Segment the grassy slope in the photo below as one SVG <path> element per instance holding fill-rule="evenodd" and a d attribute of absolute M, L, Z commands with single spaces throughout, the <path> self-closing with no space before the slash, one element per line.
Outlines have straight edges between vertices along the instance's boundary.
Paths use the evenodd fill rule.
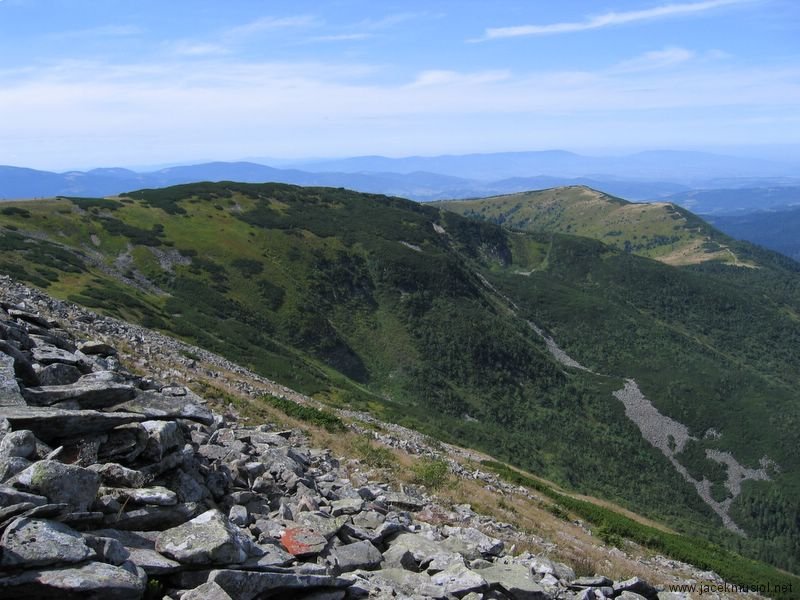
<path fill-rule="evenodd" d="M 674 265 L 694 264 L 711 260 L 736 263 L 737 258 L 713 230 L 693 215 L 673 204 L 660 202 L 644 204 L 635 204 L 583 186 L 570 186 L 473 200 L 442 202 L 438 205 L 462 215 L 479 218 L 515 229 L 534 232 L 543 231 L 565 233 L 598 239 L 613 247 Z"/>
<path fill-rule="evenodd" d="M 580 238 L 516 233 L 405 201 L 348 192 L 277 185 L 201 184 L 140 193 L 114 201 L 62 200 L 11 205 L 1 213 L 0 269 L 91 306 L 182 335 L 285 383 L 336 403 L 371 409 L 444 438 L 468 443 L 579 490 L 611 498 L 682 528 L 719 536 L 709 511 L 656 450 L 645 444 L 610 392 L 620 388 L 622 377 L 634 376 L 657 406 L 701 435 L 711 424 L 725 435 L 707 446 L 729 450 L 751 467 L 765 453 L 783 468 L 775 482 L 749 486 L 735 506 L 738 519 L 753 535 L 740 549 L 796 569 L 798 531 L 773 518 L 797 519 L 798 464 L 790 450 L 798 446 L 797 366 L 798 317 L 800 306 L 797 275 L 776 257 L 741 246 L 735 250 L 761 269 L 734 269 L 709 263 L 702 273 L 687 273 Z M 479 281 L 477 268 L 580 360 L 613 378 L 563 372 L 508 307 Z M 701 457 L 692 468 L 713 475 L 715 468 Z"/>

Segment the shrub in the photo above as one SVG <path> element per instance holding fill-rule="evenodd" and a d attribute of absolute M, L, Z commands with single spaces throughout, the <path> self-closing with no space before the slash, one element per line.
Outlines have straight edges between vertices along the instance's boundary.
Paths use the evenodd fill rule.
<path fill-rule="evenodd" d="M 264 400 L 269 404 L 285 413 L 288 416 L 322 427 L 328 431 L 333 432 L 345 430 L 345 426 L 341 419 L 330 412 L 299 404 L 289 400 L 272 396 L 265 396 Z"/>
<path fill-rule="evenodd" d="M 413 482 L 417 484 L 422 485 L 429 489 L 436 489 L 440 487 L 447 481 L 449 469 L 447 463 L 441 460 L 423 459 L 412 467 L 413 477 Z"/>

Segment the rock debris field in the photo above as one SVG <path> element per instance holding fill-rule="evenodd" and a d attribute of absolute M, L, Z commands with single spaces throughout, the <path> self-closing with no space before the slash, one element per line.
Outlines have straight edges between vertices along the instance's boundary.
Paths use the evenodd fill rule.
<path fill-rule="evenodd" d="M 280 430 L 271 425 L 246 426 L 212 412 L 199 397 L 185 387 L 131 374 L 120 362 L 115 347 L 97 340 L 76 340 L 58 324 L 5 295 L 0 304 L 0 599 L 119 599 L 246 600 L 268 598 L 340 599 L 344 598 L 541 599 L 664 599 L 685 597 L 661 591 L 639 578 L 614 581 L 606 576 L 577 577 L 569 566 L 527 553 L 516 554 L 499 539 L 481 530 L 486 521 L 465 504 L 446 509 L 420 491 L 353 477 L 329 450 L 310 447 L 302 431 Z M 7 290 L 12 281 L 0 277 L 0 286 Z"/>

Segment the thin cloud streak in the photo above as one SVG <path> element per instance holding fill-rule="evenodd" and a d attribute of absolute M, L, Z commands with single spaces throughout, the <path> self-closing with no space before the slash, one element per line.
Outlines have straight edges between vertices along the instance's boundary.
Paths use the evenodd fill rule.
<path fill-rule="evenodd" d="M 699 2 L 661 5 L 649 9 L 621 12 L 611 12 L 588 18 L 584 21 L 555 23 L 543 25 L 527 25 L 491 28 L 486 29 L 484 36 L 475 40 L 469 40 L 474 42 L 528 36 L 537 36 L 570 33 L 592 30 L 638 22 L 700 13 L 727 6 L 749 2 L 754 0 L 706 0 Z"/>

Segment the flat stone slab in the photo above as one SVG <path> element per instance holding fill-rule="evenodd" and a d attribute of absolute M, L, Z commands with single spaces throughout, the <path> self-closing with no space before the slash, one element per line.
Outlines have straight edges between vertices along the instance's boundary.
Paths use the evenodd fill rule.
<path fill-rule="evenodd" d="M 493 587 L 500 587 L 510 594 L 512 598 L 523 600 L 545 600 L 552 597 L 546 592 L 543 587 L 534 581 L 528 567 L 522 564 L 493 564 L 492 566 L 476 571 Z"/>
<path fill-rule="evenodd" d="M 187 419 L 197 421 L 206 425 L 211 425 L 214 420 L 212 412 L 197 401 L 202 400 L 192 393 L 182 397 L 174 397 L 166 396 L 154 391 L 140 392 L 132 399 L 113 406 L 113 410 L 120 411 L 138 413 L 146 415 L 152 419 Z"/>
<path fill-rule="evenodd" d="M 101 380 L 81 378 L 73 384 L 35 387 L 24 388 L 22 394 L 28 404 L 38 406 L 51 406 L 58 403 L 70 401 L 77 404 L 80 409 L 93 409 L 104 408 L 118 404 L 134 397 L 136 392 L 132 385 Z"/>
<path fill-rule="evenodd" d="M 29 568 L 57 564 L 82 562 L 95 556 L 95 552 L 87 546 L 80 533 L 61 523 L 55 521 L 31 519 L 23 517 L 15 520 L 5 531 L 0 541 L 2 552 L 0 556 L 0 567 L 9 568 Z"/>
<path fill-rule="evenodd" d="M 155 576 L 178 572 L 184 568 L 181 564 L 162 555 L 155 550 L 155 541 L 157 534 L 152 532 L 123 531 L 112 529 L 102 529 L 89 532 L 94 536 L 114 539 L 121 543 L 128 552 L 130 561 L 144 570 L 148 576 Z"/>
<path fill-rule="evenodd" d="M 295 556 L 299 557 L 312 556 L 318 554 L 324 549 L 327 544 L 327 539 L 320 533 L 308 527 L 288 527 L 281 536 L 281 543 L 288 552 Z"/>
<path fill-rule="evenodd" d="M 91 562 L 83 565 L 69 568 L 41 569 L 26 571 L 19 574 L 4 576 L 0 574 L 0 596 L 5 600 L 31 600 L 37 598 L 55 598 L 69 600 L 84 598 L 92 598 L 108 600 L 141 600 L 147 583 L 136 574 L 124 568 L 98 562 Z"/>
<path fill-rule="evenodd" d="M 163 532 L 156 539 L 156 551 L 183 564 L 207 565 L 212 564 L 224 565 L 245 562 L 247 555 L 238 528 L 229 521 L 226 516 L 216 509 L 212 509 L 201 514 L 188 522 Z"/>
<path fill-rule="evenodd" d="M 351 580 L 331 576 L 296 573 L 264 573 L 223 569 L 212 571 L 208 577 L 208 582 L 213 582 L 219 585 L 230 596 L 239 600 L 251 600 L 268 591 L 271 595 L 283 591 L 298 590 L 311 591 L 315 588 L 345 588 L 351 585 Z"/>
<path fill-rule="evenodd" d="M 3 407 L 3 415 L 11 424 L 14 429 L 27 429 L 33 431 L 36 437 L 46 442 L 73 437 L 89 433 L 102 433 L 128 423 L 144 421 L 148 419 L 140 414 L 120 412 L 112 413 L 107 413 L 91 410 L 69 410 L 47 407 L 15 406 Z"/>

